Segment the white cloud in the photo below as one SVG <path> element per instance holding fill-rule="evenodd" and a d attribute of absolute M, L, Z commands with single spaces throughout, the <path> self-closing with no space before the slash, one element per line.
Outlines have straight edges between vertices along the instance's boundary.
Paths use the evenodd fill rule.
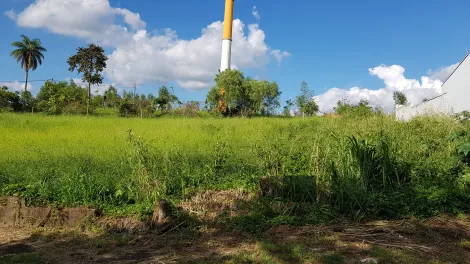
<path fill-rule="evenodd" d="M 402 91 L 408 89 L 426 88 L 430 88 L 434 89 L 439 92 L 441 92 L 442 81 L 436 80 L 426 76 L 421 77 L 421 84 L 418 80 L 412 79 L 406 79 L 404 75 L 405 70 L 402 66 L 398 65 L 387 66 L 385 65 L 381 65 L 374 68 L 369 68 L 369 73 L 374 76 L 376 76 L 380 79 L 384 81 L 386 88 Z"/>
<path fill-rule="evenodd" d="M 278 63 L 279 64 L 281 64 L 284 58 L 287 58 L 291 56 L 291 54 L 285 51 L 276 50 L 272 50 L 271 52 L 270 50 L 270 56 L 271 54 Z"/>
<path fill-rule="evenodd" d="M 255 18 L 258 22 L 261 18 L 258 11 L 256 6 L 253 6 L 252 13 L 252 14 Z"/>
<path fill-rule="evenodd" d="M 96 94 L 103 95 L 105 91 L 109 88 L 110 84 L 102 84 L 98 85 L 92 85 L 91 87 L 91 91 L 92 95 Z M 69 78 L 65 79 L 66 82 L 70 82 L 71 79 L 75 84 L 76 84 L 84 88 L 87 88 L 88 90 L 88 83 L 84 82 L 83 81 L 82 79 L 78 78 Z"/>
<path fill-rule="evenodd" d="M 74 36 L 97 42 L 103 45 L 112 45 L 116 42 L 122 42 L 131 35 L 128 31 L 127 25 L 115 24 L 116 20 L 122 18 L 131 29 L 138 29 L 145 27 L 145 23 L 140 20 L 139 14 L 135 14 L 126 9 L 115 8 L 111 7 L 108 0 L 37 0 L 16 16 L 18 26 L 34 28 L 45 28 L 52 32 L 69 36 Z"/>
<path fill-rule="evenodd" d="M 146 27 L 146 23 L 144 22 L 140 19 L 140 15 L 136 13 L 134 13 L 126 9 L 117 8 L 113 10 L 117 13 L 115 14 L 120 14 L 124 16 L 125 22 L 130 25 L 133 29 L 138 30 L 142 29 Z"/>
<path fill-rule="evenodd" d="M 110 47 L 113 51 L 109 56 L 105 75 L 115 83 L 132 83 L 136 82 L 141 84 L 146 82 L 159 83 L 175 82 L 182 87 L 188 89 L 200 89 L 210 87 L 219 68 L 223 27 L 223 23 L 219 21 L 214 22 L 203 29 L 199 37 L 192 39 L 180 39 L 176 32 L 170 29 L 166 29 L 158 33 L 150 33 L 146 29 L 146 23 L 140 19 L 140 15 L 125 9 L 111 7 L 108 0 L 37 0 L 18 15 L 16 21 L 19 26 L 37 28 L 44 28 L 55 33 L 80 38 Z M 242 21 L 235 19 L 233 25 L 232 68 L 264 68 L 273 58 L 279 63 L 291 54 L 277 49 L 272 50 L 265 41 L 264 31 L 260 29 L 258 24 L 250 24 L 246 26 Z"/>
<path fill-rule="evenodd" d="M 444 82 L 447 80 L 457 67 L 458 67 L 459 63 L 457 63 L 449 66 L 438 68 L 440 69 L 434 70 L 430 70 L 428 71 L 428 75 L 430 75 L 430 78 L 436 79 L 441 81 Z"/>
<path fill-rule="evenodd" d="M 393 98 L 393 94 L 396 90 L 404 93 L 410 103 L 414 105 L 422 102 L 423 100 L 432 98 L 440 94 L 443 82 L 434 75 L 421 77 L 421 81 L 414 79 L 408 79 L 404 76 L 405 70 L 401 65 L 393 65 L 389 66 L 381 65 L 374 68 L 369 69 L 369 73 L 384 81 L 385 88 L 374 90 L 356 87 L 348 89 L 333 88 L 320 95 L 315 97 L 321 112 L 326 113 L 334 111 L 338 101 L 345 100 L 352 104 L 356 104 L 363 99 L 368 101 L 370 106 L 381 109 L 386 112 L 393 112 L 395 104 Z M 441 68 L 446 69 L 452 66 Z M 441 70 L 435 72 L 441 72 Z"/>
<path fill-rule="evenodd" d="M 11 19 L 14 20 L 16 19 L 16 13 L 12 8 L 11 10 L 5 11 L 4 14 L 5 15 Z"/>
<path fill-rule="evenodd" d="M 179 39 L 175 32 L 168 29 L 164 34 L 153 35 L 144 30 L 139 31 L 133 36 L 133 41 L 125 45 L 118 46 L 109 57 L 108 66 L 106 73 L 115 82 L 126 82 L 158 82 L 163 83 L 174 81 L 180 86 L 187 89 L 199 89 L 206 88 L 212 85 L 213 79 L 219 68 L 221 48 L 221 39 L 223 28 L 223 22 L 215 22 L 203 29 L 200 37 L 192 40 Z M 245 26 L 242 21 L 235 19 L 233 25 L 232 68 L 260 68 L 268 64 L 270 55 L 276 59 L 265 42 L 265 33 L 255 24 L 248 25 L 248 33 L 245 34 Z M 276 51 L 284 57 L 287 52 Z"/>
<path fill-rule="evenodd" d="M 6 86 L 7 88 L 8 86 L 9 91 L 17 91 L 21 92 L 24 91 L 25 85 L 25 83 L 23 82 L 15 81 L 13 82 L 0 82 L 0 87 Z M 30 91 L 34 89 L 33 85 L 30 83 L 28 83 L 28 85 L 27 90 Z"/>

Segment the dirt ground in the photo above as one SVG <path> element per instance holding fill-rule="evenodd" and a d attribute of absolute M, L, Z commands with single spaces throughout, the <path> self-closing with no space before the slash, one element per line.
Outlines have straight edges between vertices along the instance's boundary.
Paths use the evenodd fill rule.
<path fill-rule="evenodd" d="M 316 263 L 470 263 L 470 218 L 441 217 L 425 220 L 382 221 L 358 225 L 348 224 L 340 224 L 332 226 L 279 226 L 259 235 L 207 227 L 203 227 L 196 231 L 177 228 L 164 233 L 156 233 L 151 231 L 131 233 L 127 232 L 108 232 L 102 229 L 85 231 L 71 230 L 0 228 L 0 263 L 161 263 Z"/>

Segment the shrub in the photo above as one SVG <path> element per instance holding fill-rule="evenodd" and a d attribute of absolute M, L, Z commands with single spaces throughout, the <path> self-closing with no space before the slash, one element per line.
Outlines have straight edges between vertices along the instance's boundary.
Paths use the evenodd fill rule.
<path fill-rule="evenodd" d="M 122 100 L 119 106 L 119 115 L 124 117 L 131 116 L 136 116 L 137 114 L 137 109 L 135 105 L 128 100 Z"/>

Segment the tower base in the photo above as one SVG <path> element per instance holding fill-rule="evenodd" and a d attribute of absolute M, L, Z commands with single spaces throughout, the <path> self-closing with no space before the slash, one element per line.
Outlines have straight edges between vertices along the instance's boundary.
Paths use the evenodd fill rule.
<path fill-rule="evenodd" d="M 230 39 L 223 39 L 222 44 L 222 51 L 221 62 L 220 71 L 222 72 L 228 69 L 230 69 L 231 59 L 231 50 L 232 40 Z"/>

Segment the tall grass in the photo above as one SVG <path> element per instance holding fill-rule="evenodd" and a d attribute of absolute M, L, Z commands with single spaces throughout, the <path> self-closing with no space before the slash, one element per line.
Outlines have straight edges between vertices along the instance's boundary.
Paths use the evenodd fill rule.
<path fill-rule="evenodd" d="M 366 217 L 399 217 L 411 215 L 425 215 L 469 209 L 470 203 L 468 185 L 461 179 L 468 170 L 467 164 L 457 156 L 458 143 L 449 139 L 451 134 L 466 128 L 450 119 L 424 118 L 407 123 L 398 122 L 388 116 L 374 116 L 362 119 L 332 118 L 283 119 L 269 118 L 239 119 L 191 119 L 187 118 L 131 119 L 107 117 L 56 116 L 0 114 L 0 189 L 3 194 L 16 194 L 28 197 L 33 201 L 63 205 L 92 205 L 118 213 L 144 212 L 150 210 L 156 199 L 163 197 L 176 200 L 186 199 L 199 190 L 215 190 L 241 188 L 256 192 L 261 177 L 282 179 L 285 188 L 279 198 L 327 206 L 335 213 Z"/>

